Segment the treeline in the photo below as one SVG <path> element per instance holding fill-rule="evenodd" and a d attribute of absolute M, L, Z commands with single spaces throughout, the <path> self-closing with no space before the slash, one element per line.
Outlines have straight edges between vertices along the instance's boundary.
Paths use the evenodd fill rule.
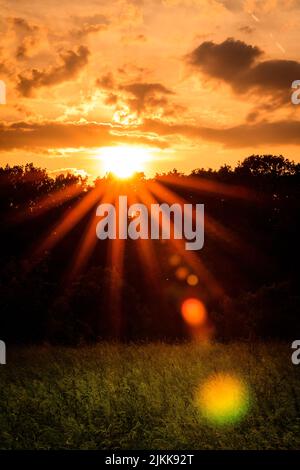
<path fill-rule="evenodd" d="M 127 241 L 119 258 L 109 242 L 92 241 L 88 256 L 83 256 L 87 232 L 95 213 L 95 203 L 84 212 L 85 201 L 96 187 L 102 193 L 114 185 L 112 175 L 98 179 L 92 184 L 82 177 L 68 174 L 51 178 L 46 171 L 30 165 L 0 168 L 0 216 L 1 220 L 0 273 L 0 338 L 10 343 L 49 342 L 67 344 L 76 344 L 104 339 L 137 340 L 175 340 L 189 337 L 189 332 L 181 317 L 180 306 L 186 297 L 198 297 L 205 305 L 215 338 L 221 340 L 267 338 L 293 339 L 300 328 L 299 257 L 300 166 L 280 156 L 264 155 L 252 155 L 233 168 L 226 165 L 217 170 L 196 169 L 189 175 L 184 175 L 175 170 L 148 180 L 141 172 L 117 190 L 133 192 L 138 197 L 140 191 L 149 191 L 156 182 L 176 199 L 205 204 L 205 247 L 190 260 L 170 242 L 150 241 Z M 191 286 L 180 271 L 197 276 L 197 283 Z M 59 226 L 71 215 L 73 222 L 61 235 Z M 81 257 L 84 262 L 75 270 Z M 165 202 L 163 190 L 160 202 Z M 112 189 L 116 196 L 116 185 Z"/>

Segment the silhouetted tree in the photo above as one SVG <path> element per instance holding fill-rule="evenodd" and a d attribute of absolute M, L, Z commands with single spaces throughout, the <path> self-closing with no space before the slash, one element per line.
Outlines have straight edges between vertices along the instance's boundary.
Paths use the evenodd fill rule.
<path fill-rule="evenodd" d="M 75 256 L 80 253 L 82 239 L 95 213 L 96 204 L 53 246 L 42 253 L 37 260 L 33 256 L 36 246 L 52 232 L 57 223 L 91 192 L 94 185 L 100 188 L 114 184 L 112 175 L 97 179 L 93 185 L 89 185 L 86 179 L 70 174 L 51 177 L 46 171 L 31 164 L 0 168 L 0 326 L 1 338 L 13 342 L 32 342 L 49 341 L 70 344 L 115 337 L 123 340 L 184 338 L 188 333 L 180 316 L 180 303 L 188 296 L 200 297 L 207 307 L 209 317 L 215 328 L 217 338 L 224 340 L 235 338 L 289 338 L 300 329 L 300 299 L 297 291 L 299 284 L 299 262 L 300 166 L 280 156 L 266 155 L 252 155 L 233 168 L 226 164 L 217 170 L 196 169 L 189 175 L 184 175 L 175 169 L 168 173 L 158 174 L 154 178 L 178 196 L 193 204 L 204 203 L 206 216 L 205 243 L 203 250 L 194 254 L 223 289 L 223 294 L 218 294 L 203 275 L 197 286 L 189 286 L 175 275 L 177 268 L 186 265 L 189 270 L 193 269 L 182 257 L 179 266 L 173 267 L 169 258 L 177 252 L 172 244 L 153 239 L 146 266 L 140 261 L 150 246 L 141 247 L 137 241 L 127 240 L 124 250 L 123 268 L 119 273 L 115 267 L 107 269 L 107 260 L 112 256 L 109 242 L 96 243 L 85 264 L 75 277 L 70 276 Z M 150 190 L 153 179 L 147 180 L 142 172 L 125 182 L 119 182 L 117 186 L 122 192 Z M 208 192 L 202 183 L 205 179 L 233 189 L 244 187 L 251 190 L 248 198 L 246 193 L 213 191 L 214 184 Z M 149 263 L 156 259 L 159 269 L 154 278 L 150 274 Z M 108 292 L 120 292 L 118 303 Z"/>

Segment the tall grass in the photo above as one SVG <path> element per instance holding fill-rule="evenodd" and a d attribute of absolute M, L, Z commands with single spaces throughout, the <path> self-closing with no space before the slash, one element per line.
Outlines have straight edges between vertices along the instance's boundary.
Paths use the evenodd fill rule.
<path fill-rule="evenodd" d="M 7 366 L 0 366 L 0 449 L 245 449 L 300 449 L 300 367 L 291 365 L 289 345 L 272 343 L 266 344 L 248 344 L 244 343 L 204 345 L 192 343 L 170 345 L 161 343 L 124 345 L 105 343 L 94 346 L 75 349 L 56 347 L 33 347 L 8 350 Z M 210 377 L 219 372 L 226 372 L 241 378 L 249 386 L 250 406 L 242 421 L 221 426 L 209 422 L 195 404 L 195 390 Z"/>

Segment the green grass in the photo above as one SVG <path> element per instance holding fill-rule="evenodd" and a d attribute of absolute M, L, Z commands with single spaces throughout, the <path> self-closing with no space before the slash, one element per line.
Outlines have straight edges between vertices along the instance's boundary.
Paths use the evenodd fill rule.
<path fill-rule="evenodd" d="M 8 364 L 0 367 L 0 449 L 244 449 L 300 449 L 300 367 L 293 366 L 290 359 L 291 351 L 288 344 L 251 344 L 236 343 L 228 345 L 215 344 L 207 347 L 189 343 L 176 345 L 159 344 L 122 345 L 105 343 L 92 347 L 83 347 L 76 349 L 48 347 L 34 347 L 8 350 Z M 226 372 L 242 378 L 249 388 L 250 407 L 239 423 L 220 425 L 209 423 L 195 404 L 195 390 L 212 375 L 219 372 Z"/>

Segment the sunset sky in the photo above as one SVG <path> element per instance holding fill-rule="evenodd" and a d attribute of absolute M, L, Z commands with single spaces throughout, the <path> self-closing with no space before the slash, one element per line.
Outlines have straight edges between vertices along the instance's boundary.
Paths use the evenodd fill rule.
<path fill-rule="evenodd" d="M 32 162 L 54 173 L 70 170 L 82 172 L 94 177 L 105 172 L 108 160 L 115 156 L 110 147 L 125 146 L 124 158 L 129 158 L 131 145 L 134 158 L 142 160 L 141 168 L 149 175 L 174 168 L 187 172 L 198 167 L 217 168 L 224 163 L 233 164 L 254 153 L 280 154 L 300 162 L 300 106 L 291 105 L 291 83 L 300 78 L 299 24 L 300 0 L 42 0 L 0 0 L 0 77 L 7 85 L 7 105 L 0 105 L 0 165 Z"/>

